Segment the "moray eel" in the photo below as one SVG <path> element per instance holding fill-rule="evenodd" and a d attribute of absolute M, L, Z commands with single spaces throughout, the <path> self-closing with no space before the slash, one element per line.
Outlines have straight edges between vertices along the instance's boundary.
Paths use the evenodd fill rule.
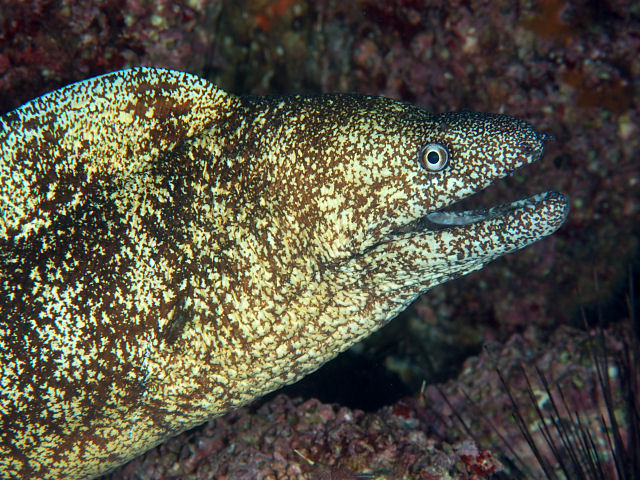
<path fill-rule="evenodd" d="M 348 95 L 243 97 L 232 95 L 193 75 L 162 69 L 136 68 L 81 81 L 38 98 L 0 118 L 1 276 L 0 305 L 0 470 L 2 478 L 88 479 L 104 473 L 174 435 L 304 376 L 386 323 L 432 286 L 480 268 L 495 258 L 531 244 L 558 229 L 568 214 L 568 201 L 561 193 L 549 192 L 494 208 L 456 212 L 450 206 L 542 156 L 546 137 L 526 122 L 504 115 L 465 112 L 437 114 L 388 98 Z"/>

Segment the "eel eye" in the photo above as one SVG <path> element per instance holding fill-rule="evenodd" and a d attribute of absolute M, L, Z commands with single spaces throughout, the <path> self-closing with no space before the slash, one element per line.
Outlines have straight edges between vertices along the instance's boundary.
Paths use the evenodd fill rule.
<path fill-rule="evenodd" d="M 418 153 L 418 164 L 424 169 L 431 172 L 438 172 L 442 170 L 448 165 L 449 155 L 446 147 L 441 144 L 435 143 L 429 143 L 421 148 Z"/>

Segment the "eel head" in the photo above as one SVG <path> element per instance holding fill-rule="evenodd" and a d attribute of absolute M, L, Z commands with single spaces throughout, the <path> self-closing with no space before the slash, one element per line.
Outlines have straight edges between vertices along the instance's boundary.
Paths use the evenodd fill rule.
<path fill-rule="evenodd" d="M 293 127 L 281 129 L 287 136 L 277 143 L 279 149 L 290 149 L 281 158 L 291 158 L 294 162 L 286 163 L 283 175 L 296 176 L 295 190 L 286 189 L 270 193 L 302 225 L 312 225 L 315 249 L 324 264 L 348 266 L 351 261 L 386 267 L 387 280 L 398 287 L 420 283 L 422 292 L 433 285 L 479 268 L 496 257 L 528 245 L 552 233 L 562 225 L 568 214 L 568 199 L 558 192 L 547 192 L 495 207 L 460 210 L 458 203 L 518 169 L 541 158 L 548 137 L 536 131 L 529 123 L 506 115 L 463 112 L 433 114 L 418 107 L 385 98 L 347 95 L 295 98 L 286 103 Z"/>

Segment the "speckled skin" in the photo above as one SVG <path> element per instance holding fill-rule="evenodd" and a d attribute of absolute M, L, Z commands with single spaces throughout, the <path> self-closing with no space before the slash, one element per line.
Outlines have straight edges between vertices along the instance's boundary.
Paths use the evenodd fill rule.
<path fill-rule="evenodd" d="M 431 229 L 419 218 L 448 206 L 541 156 L 544 140 L 529 124 L 507 116 L 466 112 L 438 115 L 386 98 L 339 95 L 308 97 L 235 97 L 192 75 L 164 70 L 135 69 L 86 80 L 41 97 L 1 118 L 0 323 L 0 470 L 2 478 L 91 478 L 124 462 L 173 435 L 305 375 L 384 324 L 430 287 L 482 267 L 494 258 L 527 245 L 555 231 L 567 217 L 567 200 L 558 193 L 542 194 L 465 226 Z M 449 150 L 449 165 L 438 173 L 420 167 L 417 152 L 428 142 L 439 142 Z"/>

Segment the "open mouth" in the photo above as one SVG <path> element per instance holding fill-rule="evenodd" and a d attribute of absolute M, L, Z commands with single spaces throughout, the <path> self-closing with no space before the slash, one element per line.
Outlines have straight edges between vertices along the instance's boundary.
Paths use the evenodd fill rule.
<path fill-rule="evenodd" d="M 512 202 L 501 204 L 494 207 L 455 211 L 442 210 L 430 213 L 393 231 L 392 235 L 423 231 L 435 231 L 469 225 L 498 218 L 517 211 L 524 211 L 537 208 L 548 202 L 558 202 L 558 206 L 556 218 L 549 218 L 548 222 L 563 224 L 568 214 L 568 201 L 564 195 L 555 191 L 548 191 Z"/>
<path fill-rule="evenodd" d="M 437 230 L 447 228 L 454 226 L 463 226 L 499 217 L 519 209 L 533 208 L 539 203 L 552 196 L 558 192 L 543 192 L 527 198 L 504 204 L 488 208 L 482 208 L 473 210 L 453 211 L 439 211 L 428 214 L 419 220 L 421 229 Z"/>

